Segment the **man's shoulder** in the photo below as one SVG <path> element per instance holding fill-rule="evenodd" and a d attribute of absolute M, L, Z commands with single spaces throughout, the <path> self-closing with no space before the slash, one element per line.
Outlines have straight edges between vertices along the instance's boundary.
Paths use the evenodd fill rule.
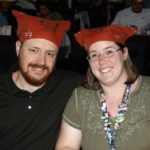
<path fill-rule="evenodd" d="M 119 15 L 127 15 L 131 13 L 132 13 L 130 6 L 129 8 L 126 8 L 121 10 L 116 13 Z"/>
<path fill-rule="evenodd" d="M 143 15 L 150 15 L 150 8 L 144 8 L 142 11 Z"/>
<path fill-rule="evenodd" d="M 6 72 L 2 72 L 4 73 L 0 73 L 0 82 L 4 82 L 8 77 L 8 74 L 10 73 Z"/>
<path fill-rule="evenodd" d="M 8 72 L 4 72 L 6 73 L 0 73 L 0 90 L 2 87 L 2 89 L 8 85 L 9 84 L 10 84 L 9 80 L 10 82 L 9 78 L 10 76 Z"/>

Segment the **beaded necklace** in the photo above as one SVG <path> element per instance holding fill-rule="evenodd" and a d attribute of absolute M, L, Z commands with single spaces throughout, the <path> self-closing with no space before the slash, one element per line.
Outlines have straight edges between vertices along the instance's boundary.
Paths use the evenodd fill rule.
<path fill-rule="evenodd" d="M 125 90 L 122 100 L 121 104 L 119 106 L 118 113 L 116 117 L 114 119 L 114 124 L 113 126 L 111 120 L 110 122 L 110 117 L 108 111 L 107 112 L 107 107 L 106 102 L 104 96 L 104 92 L 102 88 L 100 91 L 101 96 L 100 103 L 100 107 L 102 112 L 102 116 L 101 118 L 104 122 L 104 130 L 106 134 L 107 140 L 110 146 L 110 150 L 117 150 L 116 145 L 115 143 L 116 139 L 117 132 L 120 128 L 121 123 L 124 121 L 125 117 L 125 113 L 127 110 L 127 105 L 129 93 L 131 86 L 131 84 L 127 84 Z"/>

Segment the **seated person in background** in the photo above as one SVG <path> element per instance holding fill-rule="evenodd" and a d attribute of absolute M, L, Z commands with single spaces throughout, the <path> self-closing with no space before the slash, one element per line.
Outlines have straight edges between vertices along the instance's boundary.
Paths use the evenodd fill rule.
<path fill-rule="evenodd" d="M 146 34 L 146 32 L 150 27 L 150 9 L 148 9 L 144 8 L 144 0 L 131 0 L 131 6 L 128 8 L 126 8 L 118 12 L 115 17 L 111 24 L 115 24 L 125 26 L 130 26 L 134 27 L 138 29 L 138 34 Z"/>
<path fill-rule="evenodd" d="M 38 15 L 41 17 L 51 20 L 63 20 L 63 16 L 58 12 L 55 10 L 55 7 L 53 7 L 53 3 L 48 2 L 50 1 L 46 1 L 44 2 L 39 2 L 37 5 Z"/>
<path fill-rule="evenodd" d="M 8 14 L 10 6 L 10 2 L 5 1 L 1 1 L 3 2 L 0 2 L 0 27 L 5 26 L 9 24 L 8 19 Z"/>
<path fill-rule="evenodd" d="M 69 30 L 70 25 L 70 21 L 52 21 L 37 17 L 28 15 L 24 13 L 13 10 L 13 15 L 16 17 L 18 25 L 18 36 L 19 40 L 16 43 L 16 53 L 18 57 L 18 62 L 19 64 L 17 69 L 0 75 L 0 136 L 0 149 L 6 150 L 54 150 L 55 145 L 59 130 L 63 111 L 67 101 L 69 98 L 74 88 L 79 85 L 81 80 L 82 76 L 76 73 L 60 70 L 55 67 L 57 56 L 61 42 L 63 38 L 65 31 Z"/>
<path fill-rule="evenodd" d="M 144 0 L 131 0 L 131 7 L 127 8 L 124 9 L 118 12 L 115 17 L 111 24 L 115 24 L 125 26 L 130 26 L 138 29 L 138 30 L 137 34 L 141 35 L 146 34 L 147 30 L 149 30 L 150 26 L 150 9 L 145 9 L 144 6 Z M 129 47 L 129 52 L 132 58 L 133 62 L 137 68 L 137 69 L 139 73 L 143 73 L 143 71 L 145 60 L 145 54 L 146 48 L 144 44 L 140 41 L 129 40 L 127 43 L 128 49 Z"/>
<path fill-rule="evenodd" d="M 81 145 L 83 150 L 124 150 L 122 149 L 131 150 L 148 150 L 150 147 L 150 133 L 148 132 L 150 129 L 150 83 L 150 77 L 139 76 L 136 71 L 132 63 L 128 53 L 128 49 L 125 45 L 125 41 L 137 31 L 130 27 L 124 27 L 115 25 L 93 29 L 85 29 L 76 34 L 76 38 L 81 46 L 85 47 L 88 56 L 87 58 L 89 62 L 89 69 L 86 76 L 85 81 L 82 86 L 75 89 L 66 107 L 64 112 L 60 134 L 56 146 L 56 150 L 79 150 Z"/>

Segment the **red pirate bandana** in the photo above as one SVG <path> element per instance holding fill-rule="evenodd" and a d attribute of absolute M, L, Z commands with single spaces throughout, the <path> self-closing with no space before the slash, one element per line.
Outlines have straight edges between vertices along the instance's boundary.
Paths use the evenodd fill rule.
<path fill-rule="evenodd" d="M 135 28 L 119 26 L 120 25 L 111 25 L 109 26 L 96 28 L 90 29 L 84 29 L 75 34 L 75 37 L 76 39 L 82 47 L 85 47 L 85 49 L 88 49 L 90 45 L 94 43 L 94 42 L 101 41 L 113 41 L 117 43 L 124 44 L 126 40 L 137 32 L 137 30 Z"/>
<path fill-rule="evenodd" d="M 62 41 L 64 36 L 64 32 L 68 31 L 70 27 L 71 24 L 70 21 L 54 21 L 45 19 L 38 17 L 25 14 L 25 13 L 14 10 L 12 12 L 15 17 L 16 17 L 18 24 L 18 36 L 19 40 L 23 42 L 23 41 L 34 38 L 41 38 L 46 39 L 52 42 L 58 46 L 59 47 Z"/>

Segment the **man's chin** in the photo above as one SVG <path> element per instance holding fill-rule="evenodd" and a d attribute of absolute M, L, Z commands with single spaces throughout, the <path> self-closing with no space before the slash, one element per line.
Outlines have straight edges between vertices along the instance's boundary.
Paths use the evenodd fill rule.
<path fill-rule="evenodd" d="M 44 74 L 39 74 L 41 75 L 37 74 L 30 72 L 31 73 L 27 72 L 22 72 L 22 74 L 24 78 L 28 83 L 29 84 L 34 86 L 38 86 L 42 85 L 47 81 L 49 74 L 44 72 L 42 73 Z"/>
<path fill-rule="evenodd" d="M 28 83 L 34 86 L 38 86 L 42 85 L 47 81 L 48 77 L 49 76 L 45 76 L 41 78 L 37 77 L 33 77 L 29 76 L 31 77 L 27 76 L 29 77 L 25 76 L 27 77 L 25 78 Z"/>
<path fill-rule="evenodd" d="M 47 80 L 27 80 L 28 83 L 34 86 L 39 86 L 43 85 L 46 81 Z"/>

